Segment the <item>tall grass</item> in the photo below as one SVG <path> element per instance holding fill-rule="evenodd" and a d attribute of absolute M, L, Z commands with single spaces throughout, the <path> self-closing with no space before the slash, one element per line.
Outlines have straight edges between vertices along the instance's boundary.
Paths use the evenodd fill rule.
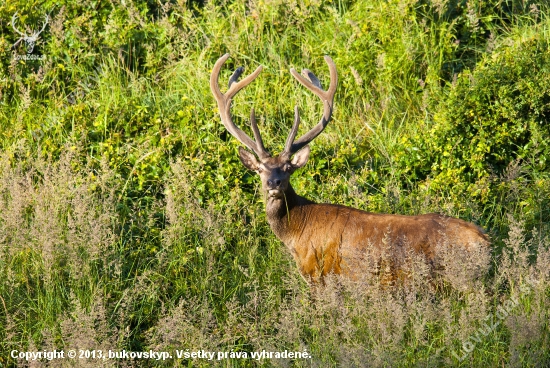
<path fill-rule="evenodd" d="M 521 1 L 281 1 L 161 2 L 130 0 L 99 3 L 66 1 L 61 4 L 15 1 L 0 5 L 0 327 L 0 366 L 332 366 L 337 367 L 392 366 L 547 366 L 550 362 L 548 308 L 550 256 L 548 236 L 550 182 L 546 160 L 548 132 L 545 127 L 550 92 L 546 86 L 549 21 L 545 4 Z M 238 162 L 236 141 L 221 125 L 208 85 L 213 62 L 227 51 L 232 55 L 221 74 L 224 81 L 239 64 L 249 72 L 261 63 L 263 74 L 234 99 L 234 121 L 247 132 L 250 107 L 255 107 L 264 140 L 270 152 L 280 152 L 291 125 L 294 105 L 300 106 L 303 132 L 317 122 L 321 110 L 319 102 L 290 78 L 289 68 L 310 68 L 326 85 L 329 73 L 321 55 L 330 54 L 339 69 L 339 84 L 332 123 L 313 144 L 310 163 L 292 179 L 298 193 L 318 201 L 344 204 L 370 211 L 407 214 L 439 212 L 476 222 L 487 229 L 493 241 L 490 259 L 450 253 L 443 259 L 445 274 L 433 280 L 422 260 L 409 255 L 406 262 L 413 280 L 405 287 L 386 287 L 369 272 L 361 281 L 329 278 L 325 287 L 311 287 L 301 278 L 291 256 L 268 228 L 258 180 Z M 23 351 L 63 349 L 149 351 L 201 350 L 218 352 L 307 351 L 311 359 L 143 360 L 60 359 L 29 362 L 9 356 L 13 349 Z M 46 11 L 52 18 L 34 52 L 47 56 L 45 61 L 16 61 L 13 56 L 23 52 L 9 23 L 16 10 L 24 27 L 37 23 Z M 509 147 L 505 161 L 475 160 L 467 155 L 476 137 L 486 137 L 487 157 L 502 143 Z M 484 132 L 491 122 L 519 131 L 522 140 Z M 468 265 L 488 266 L 489 272 L 478 276 Z M 494 97 L 494 85 L 507 99 Z M 469 119 L 471 109 L 484 119 Z"/>

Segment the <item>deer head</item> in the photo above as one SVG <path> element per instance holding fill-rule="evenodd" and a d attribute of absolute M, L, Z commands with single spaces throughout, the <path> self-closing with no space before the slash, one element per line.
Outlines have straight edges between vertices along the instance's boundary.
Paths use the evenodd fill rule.
<path fill-rule="evenodd" d="M 33 52 L 37 39 L 38 41 L 38 36 L 42 33 L 48 23 L 49 19 L 48 15 L 45 15 L 45 20 L 42 27 L 39 31 L 32 31 L 31 35 L 27 35 L 26 33 L 19 30 L 17 28 L 15 25 L 15 21 L 18 19 L 17 12 L 12 16 L 11 23 L 12 27 L 16 33 L 18 33 L 21 37 L 16 42 L 13 46 L 14 49 L 22 40 L 25 44 L 27 53 L 29 54 Z"/>
<path fill-rule="evenodd" d="M 323 90 L 319 79 L 310 71 L 306 69 L 302 70 L 302 75 L 298 74 L 294 68 L 290 70 L 291 74 L 303 85 L 314 93 L 322 100 L 324 108 L 323 114 L 318 124 L 300 138 L 295 140 L 300 122 L 298 107 L 296 105 L 294 123 L 286 141 L 284 151 L 274 157 L 265 149 L 256 121 L 254 109 L 251 110 L 250 123 L 255 140 L 253 140 L 233 123 L 230 112 L 231 99 L 238 92 L 254 80 L 262 70 L 261 65 L 252 73 L 240 81 L 237 81 L 245 69 L 241 67 L 237 68 L 229 80 L 229 88 L 225 94 L 221 92 L 218 83 L 220 70 L 230 54 L 226 54 L 217 61 L 211 74 L 210 85 L 213 94 L 217 102 L 222 122 L 228 131 L 244 145 L 255 154 L 239 147 L 239 157 L 244 166 L 260 175 L 264 192 L 270 198 L 282 198 L 289 185 L 290 176 L 295 170 L 304 166 L 307 162 L 310 152 L 308 144 L 322 132 L 330 120 L 333 109 L 333 101 L 337 83 L 337 73 L 335 64 L 329 56 L 324 57 L 329 67 L 330 77 L 330 85 L 327 91 Z"/>

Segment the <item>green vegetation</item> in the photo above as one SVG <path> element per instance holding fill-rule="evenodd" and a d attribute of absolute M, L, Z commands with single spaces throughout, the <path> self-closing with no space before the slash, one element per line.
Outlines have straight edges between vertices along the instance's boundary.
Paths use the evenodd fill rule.
<path fill-rule="evenodd" d="M 47 366 L 187 366 L 405 367 L 412 366 L 550 366 L 550 161 L 550 10 L 542 1 L 506 0 L 375 0 L 363 1 L 329 0 L 172 1 L 134 0 L 94 1 L 60 0 L 16 0 L 0 3 L 0 366 L 27 366 L 26 361 L 10 358 L 11 350 L 28 351 L 83 349 L 109 351 L 197 351 L 308 351 L 311 359 L 143 360 L 43 360 L 36 363 Z M 322 56 L 329 53 L 340 70 L 333 121 L 313 144 L 310 163 L 292 178 L 297 192 L 317 201 L 343 204 L 375 212 L 410 214 L 440 212 L 474 222 L 485 228 L 493 240 L 493 268 L 483 280 L 463 281 L 460 260 L 450 258 L 448 271 L 457 270 L 452 281 L 435 291 L 422 272 L 422 261 L 414 263 L 413 282 L 409 288 L 381 288 L 374 278 L 363 284 L 329 279 L 325 288 L 311 288 L 302 280 L 290 255 L 267 226 L 258 179 L 237 161 L 237 142 L 221 125 L 209 87 L 210 72 L 215 60 L 228 51 L 232 56 L 222 71 L 223 81 L 241 64 L 250 72 L 261 63 L 263 73 L 234 99 L 234 121 L 249 133 L 248 113 L 254 106 L 266 147 L 275 153 L 281 150 L 293 120 L 294 105 L 301 107 L 302 132 L 320 119 L 321 103 L 290 77 L 289 67 L 312 69 L 326 86 L 329 74 Z M 28 50 L 10 24 L 15 12 L 19 30 L 37 29 L 49 13 L 50 21 L 31 52 L 44 60 L 16 60 Z"/>

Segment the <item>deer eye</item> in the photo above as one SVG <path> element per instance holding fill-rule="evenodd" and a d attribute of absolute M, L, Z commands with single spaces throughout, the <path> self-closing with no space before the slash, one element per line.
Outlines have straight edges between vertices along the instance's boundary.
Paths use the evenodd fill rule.
<path fill-rule="evenodd" d="M 260 173 L 263 171 L 263 168 L 260 166 L 259 165 L 257 170 L 259 174 Z"/>

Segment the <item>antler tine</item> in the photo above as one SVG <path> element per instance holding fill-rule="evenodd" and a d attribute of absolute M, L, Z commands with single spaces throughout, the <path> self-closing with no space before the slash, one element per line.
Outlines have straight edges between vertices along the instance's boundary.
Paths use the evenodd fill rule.
<path fill-rule="evenodd" d="M 262 70 L 262 66 L 259 66 L 254 72 L 238 82 L 237 80 L 243 71 L 242 67 L 237 69 L 230 78 L 229 83 L 229 88 L 224 95 L 219 88 L 218 80 L 221 68 L 230 55 L 226 53 L 216 61 L 211 75 L 210 82 L 211 90 L 217 102 L 221 120 L 228 131 L 243 144 L 255 153 L 261 159 L 270 157 L 269 153 L 264 148 L 255 119 L 254 112 L 251 113 L 251 124 L 254 135 L 256 139 L 255 143 L 247 134 L 235 125 L 231 118 L 230 110 L 232 97 L 236 95 L 240 90 L 252 82 L 259 74 Z"/>
<path fill-rule="evenodd" d="M 257 150 L 263 152 L 267 152 L 263 144 L 263 141 L 260 134 L 256 121 L 254 108 L 251 109 L 250 122 L 251 126 L 254 136 L 256 142 Z"/>
<path fill-rule="evenodd" d="M 48 23 L 49 19 L 49 17 L 46 13 L 45 17 L 45 21 L 41 30 L 35 34 L 37 35 L 43 32 Z"/>
<path fill-rule="evenodd" d="M 285 147 L 283 153 L 281 154 L 289 158 L 293 152 L 291 151 L 292 145 L 297 134 L 300 122 L 300 118 L 299 113 L 298 106 L 295 106 L 295 117 L 293 125 L 288 137 L 285 143 Z"/>
<path fill-rule="evenodd" d="M 306 69 L 303 70 L 303 74 L 306 74 L 306 77 L 301 75 L 292 67 L 290 71 L 295 79 L 319 97 L 323 102 L 323 115 L 318 124 L 296 141 L 289 145 L 287 139 L 287 144 L 284 153 L 290 156 L 297 151 L 308 144 L 322 132 L 328 123 L 330 121 L 333 109 L 333 101 L 336 90 L 338 77 L 336 67 L 333 61 L 329 56 L 325 56 L 324 58 L 329 67 L 330 79 L 330 84 L 328 90 L 323 90 L 319 80 L 312 72 Z M 291 134 L 296 134 L 293 127 Z"/>
<path fill-rule="evenodd" d="M 19 12 L 17 12 L 12 16 L 11 25 L 12 23 L 12 28 L 19 34 L 24 37 L 26 37 L 26 34 L 19 31 L 15 25 L 15 20 L 18 18 L 17 13 Z"/>

